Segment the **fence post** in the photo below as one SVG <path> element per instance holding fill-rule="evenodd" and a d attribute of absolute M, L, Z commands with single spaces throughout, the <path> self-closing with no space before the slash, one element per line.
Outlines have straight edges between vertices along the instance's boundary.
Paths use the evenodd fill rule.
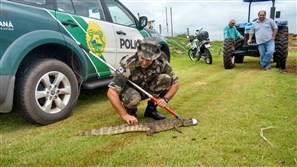
<path fill-rule="evenodd" d="M 161 35 L 162 33 L 162 31 L 161 24 L 159 24 L 159 29 Z"/>

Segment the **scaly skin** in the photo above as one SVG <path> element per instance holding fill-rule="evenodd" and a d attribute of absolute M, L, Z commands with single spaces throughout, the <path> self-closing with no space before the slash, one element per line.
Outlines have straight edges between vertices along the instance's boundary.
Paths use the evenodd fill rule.
<path fill-rule="evenodd" d="M 162 120 L 145 123 L 138 123 L 138 125 L 132 126 L 130 126 L 126 124 L 116 126 L 104 127 L 97 129 L 92 129 L 92 130 L 80 133 L 79 135 L 109 135 L 125 133 L 130 132 L 144 131 L 148 134 L 146 135 L 152 136 L 154 133 L 163 131 L 175 128 L 177 131 L 181 132 L 178 128 L 178 127 L 185 126 L 189 126 L 197 124 L 197 120 L 195 119 L 190 118 L 176 119 L 173 118 L 169 119 L 164 119 Z"/>

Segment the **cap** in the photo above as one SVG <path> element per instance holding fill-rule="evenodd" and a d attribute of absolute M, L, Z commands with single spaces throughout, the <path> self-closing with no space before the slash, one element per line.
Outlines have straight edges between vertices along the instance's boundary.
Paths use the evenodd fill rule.
<path fill-rule="evenodd" d="M 151 37 L 146 37 L 148 38 L 145 38 L 141 41 L 140 42 L 138 48 L 137 46 L 137 51 L 140 52 L 142 57 L 147 60 L 154 60 L 158 58 L 161 55 L 160 46 L 156 41 L 156 39 Z"/>

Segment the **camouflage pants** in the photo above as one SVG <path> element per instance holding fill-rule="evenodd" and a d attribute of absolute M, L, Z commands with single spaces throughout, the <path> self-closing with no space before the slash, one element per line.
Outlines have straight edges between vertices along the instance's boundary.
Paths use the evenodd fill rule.
<path fill-rule="evenodd" d="M 155 97 L 163 97 L 169 89 L 172 84 L 172 80 L 170 76 L 166 74 L 160 74 L 150 82 L 146 84 L 147 86 L 143 88 L 146 91 Z M 120 94 L 120 98 L 123 103 L 123 106 L 128 110 L 132 110 L 130 111 L 136 110 L 140 103 L 140 101 L 148 98 L 146 95 L 133 86 L 131 84 L 131 87 L 128 87 L 122 90 L 122 91 Z"/>

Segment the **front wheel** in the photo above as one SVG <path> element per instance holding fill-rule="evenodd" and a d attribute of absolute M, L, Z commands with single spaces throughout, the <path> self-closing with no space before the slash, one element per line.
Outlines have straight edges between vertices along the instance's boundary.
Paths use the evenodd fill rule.
<path fill-rule="evenodd" d="M 235 46 L 235 50 L 242 50 L 242 46 L 244 45 L 244 40 L 240 38 L 236 38 L 234 46 Z M 240 55 L 236 56 L 235 57 L 235 63 L 243 63 L 244 59 L 244 56 L 238 56 Z"/>
<path fill-rule="evenodd" d="M 235 63 L 243 63 L 244 59 L 244 56 L 235 56 Z"/>
<path fill-rule="evenodd" d="M 279 28 L 276 38 L 275 43 L 275 51 L 273 60 L 277 63 L 277 67 L 282 68 L 280 69 L 284 69 L 286 68 L 286 64 L 288 53 L 288 27 L 281 27 L 283 28 Z"/>
<path fill-rule="evenodd" d="M 226 38 L 224 42 L 223 52 L 223 56 L 224 68 L 227 69 L 233 69 L 235 66 L 234 62 L 235 62 L 233 54 L 235 48 L 234 45 L 234 40 L 231 38 Z"/>
<path fill-rule="evenodd" d="M 190 59 L 190 60 L 194 61 L 198 61 L 199 60 L 196 55 L 196 50 L 190 49 L 188 51 L 188 55 Z"/>
<path fill-rule="evenodd" d="M 209 50 L 210 49 L 205 48 L 204 53 L 205 59 L 204 59 L 206 64 L 212 64 L 212 56 Z"/>
<path fill-rule="evenodd" d="M 76 77 L 74 73 L 69 66 L 62 62 L 58 60 L 54 59 L 39 59 L 22 68 L 18 73 L 17 78 L 18 79 L 16 91 L 16 95 L 17 103 L 19 110 L 20 114 L 29 122 L 44 125 L 56 122 L 63 119 L 67 118 L 72 112 L 74 106 L 75 106 L 78 96 L 78 83 Z"/>

